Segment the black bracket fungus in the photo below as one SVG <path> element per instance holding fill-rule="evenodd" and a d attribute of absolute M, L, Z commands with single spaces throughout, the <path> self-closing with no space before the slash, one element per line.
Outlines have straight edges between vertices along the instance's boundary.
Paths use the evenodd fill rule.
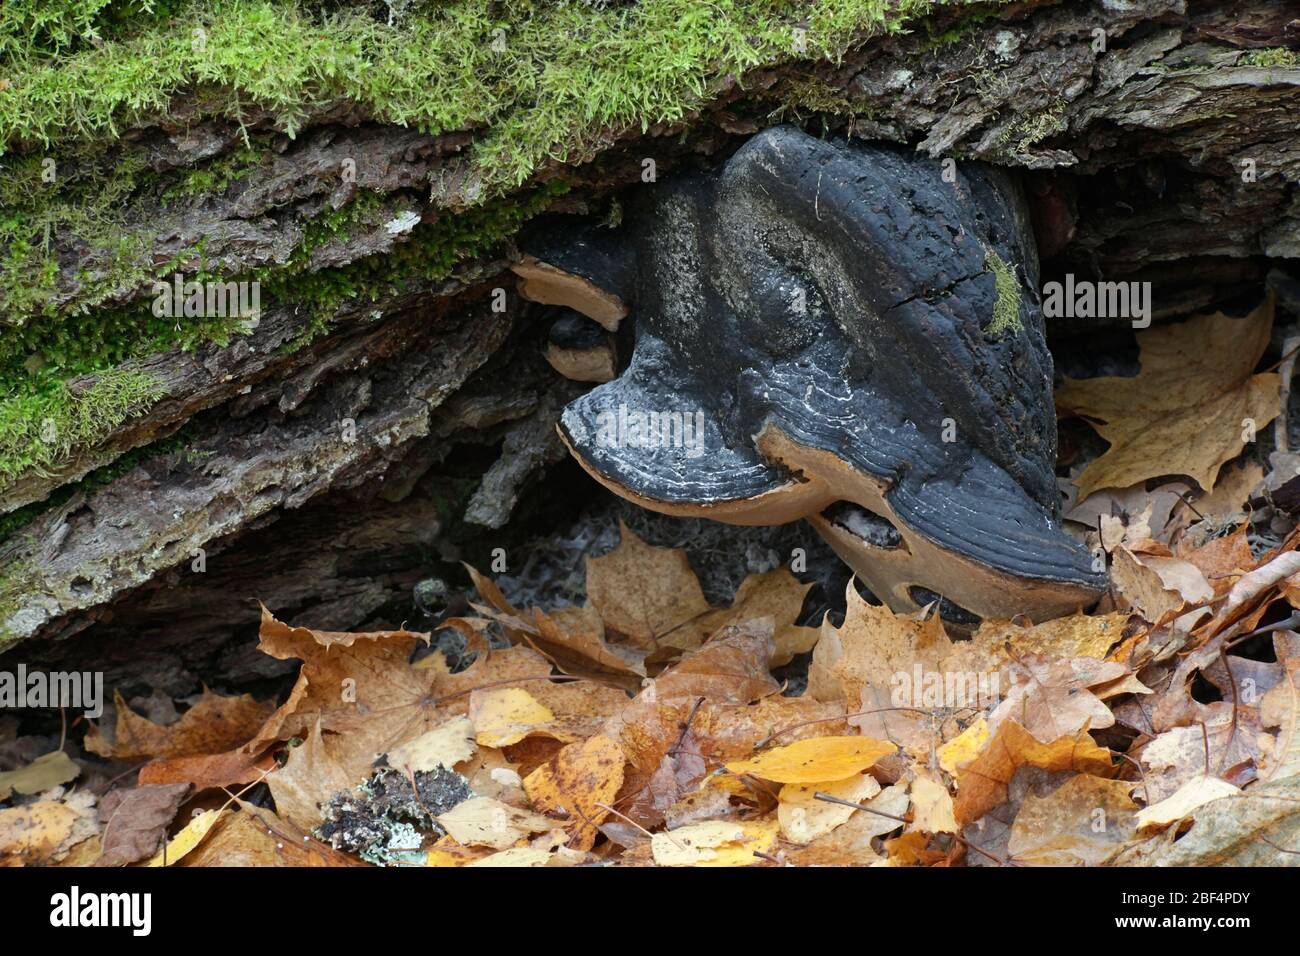
<path fill-rule="evenodd" d="M 1106 584 L 1087 551 L 1060 528 L 1050 361 L 1037 297 L 1037 262 L 1023 199 L 1011 177 L 980 164 L 929 160 L 889 148 L 816 139 L 788 126 L 754 136 L 718 170 L 665 181 L 642 190 L 616 233 L 527 237 L 526 281 L 536 298 L 568 305 L 601 322 L 620 307 L 634 315 L 636 344 L 624 372 L 568 405 L 559 424 L 561 436 L 585 469 L 614 492 L 652 510 L 743 524 L 774 524 L 806 517 L 876 594 L 898 611 L 917 609 L 917 595 L 939 595 L 950 605 L 979 616 L 1049 618 L 1092 603 Z M 539 275 L 552 279 L 549 295 L 535 284 Z"/>

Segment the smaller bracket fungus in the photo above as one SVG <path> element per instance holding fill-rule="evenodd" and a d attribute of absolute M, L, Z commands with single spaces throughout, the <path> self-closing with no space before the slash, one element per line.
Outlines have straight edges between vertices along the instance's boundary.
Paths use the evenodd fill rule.
<path fill-rule="evenodd" d="M 1061 529 L 1054 468 L 1056 437 L 1051 391 L 1052 368 L 1036 294 L 1037 264 L 1023 199 L 1012 180 L 996 170 L 969 163 L 947 178 L 941 164 L 892 149 L 818 139 L 782 126 L 752 137 L 721 169 L 660 183 L 641 192 L 621 235 L 636 260 L 633 282 L 618 274 L 617 297 L 635 309 L 636 343 L 626 371 L 568 405 L 559 424 L 561 436 L 585 469 L 611 490 L 652 510 L 743 524 L 782 523 L 806 517 L 874 593 L 900 612 L 938 596 L 959 616 L 1049 618 L 1093 602 L 1106 583 L 1084 548 Z"/>
<path fill-rule="evenodd" d="M 528 251 L 510 267 L 520 279 L 518 287 L 523 298 L 542 304 L 562 306 L 581 312 L 610 332 L 615 332 L 628 311 L 627 299 L 633 279 L 633 263 L 630 250 L 620 243 L 612 243 L 593 227 L 586 225 L 575 228 L 551 216 L 525 231 L 521 244 Z"/>
<path fill-rule="evenodd" d="M 597 323 L 568 309 L 561 309 L 559 316 L 550 327 L 545 358 L 556 371 L 574 381 L 602 383 L 612 380 L 616 373 L 616 350 L 611 336 Z"/>

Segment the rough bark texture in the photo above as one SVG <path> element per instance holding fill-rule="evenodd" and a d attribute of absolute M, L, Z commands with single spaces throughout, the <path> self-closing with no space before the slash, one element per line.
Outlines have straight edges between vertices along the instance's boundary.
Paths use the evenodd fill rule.
<path fill-rule="evenodd" d="M 726 80 L 708 105 L 677 125 L 603 131 L 586 163 L 550 164 L 520 194 L 467 210 L 479 187 L 459 155 L 478 130 L 432 137 L 377 123 L 349 103 L 309 112 L 294 139 L 278 131 L 270 114 L 237 125 L 207 117 L 197 102 L 126 131 L 96 162 L 132 155 L 163 176 L 213 161 L 250 142 L 258 154 L 256 174 L 202 190 L 163 209 L 154 194 L 128 196 L 124 220 L 154 227 L 151 260 L 195 269 L 186 252 L 202 236 L 207 267 L 232 276 L 293 267 L 254 333 L 228 344 L 162 352 L 144 363 L 161 384 L 161 397 L 95 443 L 0 486 L 0 511 L 31 513 L 0 547 L 0 644 L 81 634 L 103 654 L 124 627 L 156 641 L 159 686 L 182 687 L 193 674 L 252 667 L 220 641 L 251 635 L 254 596 L 302 613 L 302 621 L 342 628 L 363 625 L 421 575 L 419 552 L 468 520 L 489 528 L 505 525 L 522 488 L 560 454 L 550 425 L 579 389 L 543 362 L 545 310 L 516 296 L 506 236 L 522 218 L 541 211 L 617 218 L 622 191 L 642 188 L 643 159 L 654 158 L 659 176 L 718 163 L 757 130 L 783 122 L 1022 170 L 1045 271 L 1154 280 L 1158 316 L 1228 298 L 1300 254 L 1300 130 L 1295 117 L 1300 68 L 1256 65 L 1250 51 L 1300 45 L 1300 27 L 1284 3 L 1089 2 L 1019 3 L 977 14 L 938 8 L 924 30 L 865 42 L 839 63 L 798 62 Z M 108 308 L 149 296 L 148 284 L 127 285 L 87 302 L 96 268 L 108 269 L 109 251 L 73 235 L 57 237 L 59 308 Z M 344 299 L 323 329 L 293 290 L 348 264 L 398 272 L 375 298 Z M 456 270 L 440 280 L 400 275 L 404 252 L 430 240 Z M 378 196 L 338 235 L 312 232 L 360 189 Z M 200 547 L 211 569 L 231 554 L 220 581 L 188 571 Z M 216 616 L 194 648 L 182 650 L 188 623 Z M 467 448 L 483 479 L 458 471 L 452 450 Z M 1054 338 L 1088 330 L 1075 322 L 1047 329 Z M 539 197 L 535 189 L 561 181 L 568 191 Z M 476 243 L 460 232 L 472 224 L 491 242 Z M 340 174 L 354 160 L 355 179 Z"/>

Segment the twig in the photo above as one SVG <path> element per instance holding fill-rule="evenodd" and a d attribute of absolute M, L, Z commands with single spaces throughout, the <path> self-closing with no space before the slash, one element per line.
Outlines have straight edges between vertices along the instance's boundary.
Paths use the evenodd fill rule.
<path fill-rule="evenodd" d="M 1141 777 L 1141 781 L 1144 793 L 1144 800 L 1148 806 L 1151 804 L 1145 771 L 1139 762 L 1129 755 L 1122 753 L 1117 753 L 1117 756 L 1128 761 L 1136 767 Z"/>
<path fill-rule="evenodd" d="M 814 794 L 815 799 L 851 807 L 906 824 L 909 822 L 906 818 L 880 811 L 863 804 L 835 797 L 817 790 Z M 1006 866 L 1010 865 L 1007 859 L 998 856 L 967 839 L 958 833 L 950 833 L 952 837 L 966 847 L 979 853 L 1000 866 Z"/>
<path fill-rule="evenodd" d="M 625 821 L 644 834 L 649 838 L 653 839 L 654 834 L 626 815 L 617 810 L 611 806 L 601 803 L 596 803 L 595 806 L 599 807 L 615 815 Z M 663 834 L 669 838 L 681 851 L 686 852 L 687 848 L 672 835 L 671 831 L 665 830 Z"/>
<path fill-rule="evenodd" d="M 847 720 L 852 717 L 864 716 L 881 712 L 896 711 L 906 711 L 926 715 L 933 714 L 933 710 L 910 707 L 884 707 L 849 713 L 833 717 L 811 719 L 793 724 L 772 733 L 767 737 L 754 744 L 753 749 L 757 750 L 767 746 L 775 739 L 785 734 L 803 727 L 820 723 Z"/>
<path fill-rule="evenodd" d="M 1220 656 L 1227 672 L 1229 685 L 1232 691 L 1232 717 L 1229 736 L 1227 742 L 1224 746 L 1224 757 L 1226 761 L 1228 750 L 1232 744 L 1236 734 L 1238 726 L 1239 707 L 1238 694 L 1234 675 L 1229 661 L 1226 644 L 1220 648 Z"/>
<path fill-rule="evenodd" d="M 675 743 L 666 753 L 669 755 L 675 755 L 682 746 L 689 732 L 690 727 L 699 709 L 706 699 L 702 696 L 697 698 L 690 711 L 685 722 L 683 723 L 680 735 Z"/>
<path fill-rule="evenodd" d="M 1279 846 L 1261 835 L 1258 835 L 1258 839 L 1278 851 L 1287 854 L 1296 855 L 1300 855 L 1300 850 L 1295 850 L 1289 849 Z"/>
<path fill-rule="evenodd" d="M 1188 492 L 1179 492 L 1175 494 L 1179 499 L 1185 505 L 1201 520 L 1205 520 L 1205 516 L 1192 504 Z"/>

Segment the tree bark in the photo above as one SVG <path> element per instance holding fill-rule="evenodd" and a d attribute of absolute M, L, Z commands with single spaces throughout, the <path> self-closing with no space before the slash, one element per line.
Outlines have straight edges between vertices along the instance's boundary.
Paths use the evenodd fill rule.
<path fill-rule="evenodd" d="M 0 645 L 84 635 L 66 648 L 15 652 L 62 658 L 88 645 L 112 668 L 145 667 L 160 688 L 190 688 L 195 673 L 270 677 L 237 648 L 255 631 L 255 596 L 321 627 L 359 627 L 407 593 L 441 539 L 506 526 L 523 489 L 561 458 L 552 427 L 563 405 L 584 388 L 562 378 L 543 362 L 542 308 L 518 296 L 509 265 L 517 253 L 506 240 L 462 258 L 445 280 L 405 276 L 377 297 L 347 300 L 309 345 L 287 348 L 312 329 L 313 313 L 294 297 L 292 277 L 252 334 L 228 344 L 162 352 L 142 363 L 161 385 L 158 399 L 87 448 L 0 485 L 0 514 L 26 508 L 30 517 L 0 545 Z M 491 200 L 489 207 L 617 217 L 619 195 L 639 187 L 647 157 L 661 176 L 717 163 L 760 128 L 791 121 L 815 132 L 897 143 L 934 157 L 1009 166 L 1023 173 L 1045 272 L 1153 281 L 1160 318 L 1226 300 L 1300 257 L 1300 131 L 1296 109 L 1300 68 L 1258 65 L 1251 51 L 1300 45 L 1300 20 L 1287 3 L 1099 0 L 1091 3 L 1017 3 L 971 18 L 945 6 L 904 34 L 867 40 L 838 63 L 798 61 L 719 82 L 709 103 L 676 124 L 604 131 L 584 162 L 550 163 L 514 195 Z M 157 191 L 132 194 L 123 213 L 133 222 L 157 222 L 153 262 L 180 261 L 202 236 L 207 269 L 238 277 L 285 266 L 315 228 L 363 192 L 380 197 L 347 232 L 318 243 L 295 268 L 303 283 L 327 270 L 400 261 L 412 239 L 471 217 L 477 187 L 462 154 L 480 130 L 432 136 L 378 123 L 347 102 L 311 112 L 290 139 L 267 113 L 237 125 L 207 116 L 196 101 L 140 123 L 101 151 L 109 163 L 136 156 L 166 181 L 254 145 L 259 173 L 159 206 Z M 71 234 L 56 236 L 58 307 L 106 309 L 149 298 L 149 286 L 122 287 L 106 299 L 86 303 L 87 271 L 107 270 L 112 251 Z M 478 476 L 460 473 L 450 453 L 478 448 Z M 1048 327 L 1055 340 L 1091 330 L 1077 323 Z M 548 201 L 527 199 L 560 180 L 569 188 Z M 201 551 L 209 572 L 190 570 Z"/>

